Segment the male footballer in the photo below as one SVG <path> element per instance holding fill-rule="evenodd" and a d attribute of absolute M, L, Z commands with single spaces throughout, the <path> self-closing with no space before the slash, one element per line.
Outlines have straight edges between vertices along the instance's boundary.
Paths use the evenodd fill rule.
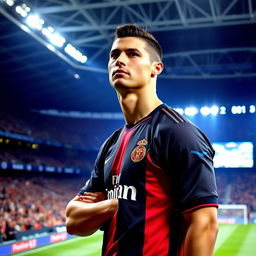
<path fill-rule="evenodd" d="M 110 84 L 116 92 L 125 120 L 125 125 L 110 136 L 101 147 L 90 178 L 79 192 L 77 196 L 68 203 L 66 210 L 66 224 L 68 232 L 79 236 L 87 236 L 99 229 L 104 230 L 102 255 L 107 256 L 209 256 L 213 255 L 214 246 L 218 230 L 217 219 L 218 196 L 216 190 L 216 186 L 213 162 L 214 151 L 206 136 L 191 122 L 159 99 L 156 92 L 157 77 L 163 69 L 161 44 L 150 33 L 134 25 L 125 25 L 116 28 L 116 34 L 109 55 L 108 71 Z"/>

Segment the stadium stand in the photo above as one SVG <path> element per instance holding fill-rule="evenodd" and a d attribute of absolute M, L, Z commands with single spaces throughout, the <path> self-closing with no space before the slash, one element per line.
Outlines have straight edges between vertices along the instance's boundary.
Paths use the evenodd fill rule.
<path fill-rule="evenodd" d="M 64 211 L 66 204 L 75 194 L 83 184 L 86 178 L 83 176 L 76 176 L 56 174 L 24 174 L 16 172 L 15 175 L 11 175 L 10 172 L 5 172 L 0 177 L 1 190 L 0 193 L 0 228 L 3 241 L 15 239 L 18 232 L 36 229 L 48 228 L 60 225 L 64 225 L 65 222 Z M 218 191 L 220 196 L 220 203 L 227 203 L 224 201 L 225 195 L 225 189 L 230 183 L 232 188 L 228 202 L 234 204 L 246 204 L 250 212 L 256 210 L 256 188 L 255 190 L 256 175 L 248 173 L 222 173 L 217 174 Z"/>
<path fill-rule="evenodd" d="M 11 110 L 0 112 L 0 130 L 28 136 L 41 140 L 54 142 L 58 142 L 64 144 L 79 145 L 85 147 L 99 147 L 104 140 L 114 131 L 112 130 L 119 128 L 123 123 L 123 121 L 116 121 L 113 126 L 113 120 L 103 120 L 91 119 L 88 123 L 88 119 L 72 118 L 57 116 L 44 115 L 33 111 L 18 110 L 14 110 Z M 97 132 L 95 129 L 97 126 Z"/>
<path fill-rule="evenodd" d="M 0 176 L 1 191 L 0 192 L 0 229 L 3 242 L 4 241 L 16 239 L 16 233 L 35 229 L 37 230 L 46 227 L 53 227 L 65 224 L 64 212 L 67 201 L 70 200 L 82 185 L 83 178 L 62 176 L 58 175 L 26 174 L 20 174 L 16 173 L 15 175 L 6 172 Z"/>
<path fill-rule="evenodd" d="M 54 166 L 58 168 L 79 168 L 85 170 L 79 175 L 70 175 L 62 173 L 41 173 L 24 170 L 15 170 L 7 165 L 1 165 L 0 184 L 0 240 L 7 241 L 21 238 L 20 234 L 35 230 L 49 229 L 65 223 L 64 212 L 66 204 L 75 194 L 82 185 L 92 168 L 99 146 L 114 130 L 122 125 L 122 120 L 109 120 L 85 119 L 49 116 L 29 111 L 16 110 L 12 111 L 8 110 L 0 112 L 0 155 L 0 163 L 6 163 L 39 166 Z M 255 186 L 256 178 L 255 172 L 249 170 L 217 169 L 216 174 L 220 204 L 247 204 L 249 212 L 256 212 L 256 190 Z M 221 116 L 218 123 L 209 127 L 209 119 L 200 120 L 200 127 L 205 130 L 212 141 L 228 141 L 234 138 L 243 141 L 255 141 L 255 125 L 254 121 L 241 122 L 242 117 L 235 121 L 228 117 Z M 242 129 L 231 129 L 239 124 Z M 20 138 L 18 135 L 26 136 Z"/>

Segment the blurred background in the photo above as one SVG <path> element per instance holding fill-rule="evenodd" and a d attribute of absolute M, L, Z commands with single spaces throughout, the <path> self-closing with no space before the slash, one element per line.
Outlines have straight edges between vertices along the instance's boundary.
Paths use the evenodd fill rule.
<path fill-rule="evenodd" d="M 256 135 L 256 0 L 102 0 L 52 0 L 38 1 L 0 0 L 0 241 L 4 255 L 17 252 L 40 245 L 62 240 L 70 237 L 65 231 L 65 221 L 64 212 L 67 202 L 74 197 L 89 176 L 100 145 L 115 130 L 125 124 L 114 90 L 109 86 L 107 70 L 108 55 L 110 50 L 116 26 L 129 23 L 138 25 L 153 33 L 163 47 L 165 68 L 158 80 L 157 94 L 166 103 L 190 119 L 205 132 L 213 144 L 216 152 L 215 165 L 221 208 L 219 218 L 220 223 L 246 224 L 256 222 L 256 176 L 255 157 Z M 49 234 L 60 235 L 56 237 L 49 241 Z M 25 246 L 21 241 L 36 241 Z M 43 240 L 35 240 L 37 236 Z"/>

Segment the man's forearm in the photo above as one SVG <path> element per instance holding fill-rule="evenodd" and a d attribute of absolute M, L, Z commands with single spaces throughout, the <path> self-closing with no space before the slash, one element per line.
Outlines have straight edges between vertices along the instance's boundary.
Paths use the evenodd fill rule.
<path fill-rule="evenodd" d="M 102 225 L 114 215 L 117 209 L 117 200 L 105 200 L 100 202 L 92 203 L 85 203 L 78 200 L 73 200 L 69 202 L 69 203 L 66 209 L 66 225 L 68 233 L 80 236 L 86 236 L 90 235 L 100 228 Z"/>
<path fill-rule="evenodd" d="M 214 251 L 214 247 L 217 234 L 217 226 L 213 226 L 209 225 L 210 226 L 200 228 L 195 225 L 196 226 L 191 225 L 188 230 L 187 233 L 185 241 L 184 255 L 187 256 L 212 256 Z"/>
<path fill-rule="evenodd" d="M 218 227 L 217 220 L 214 215 L 215 209 L 205 209 L 197 210 L 197 213 L 192 213 L 190 217 L 187 217 L 187 221 L 188 226 L 185 238 L 184 245 L 184 256 L 212 256 L 214 251 L 214 247 L 218 231 Z M 212 211 L 213 213 L 208 214 L 207 210 L 208 211 Z"/>

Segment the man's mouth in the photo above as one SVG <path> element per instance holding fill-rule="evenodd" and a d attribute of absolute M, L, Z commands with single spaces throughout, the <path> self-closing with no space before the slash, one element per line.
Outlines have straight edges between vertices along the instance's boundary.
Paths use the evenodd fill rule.
<path fill-rule="evenodd" d="M 114 71 L 112 75 L 112 76 L 119 75 L 127 74 L 129 73 L 122 69 L 118 69 Z"/>

